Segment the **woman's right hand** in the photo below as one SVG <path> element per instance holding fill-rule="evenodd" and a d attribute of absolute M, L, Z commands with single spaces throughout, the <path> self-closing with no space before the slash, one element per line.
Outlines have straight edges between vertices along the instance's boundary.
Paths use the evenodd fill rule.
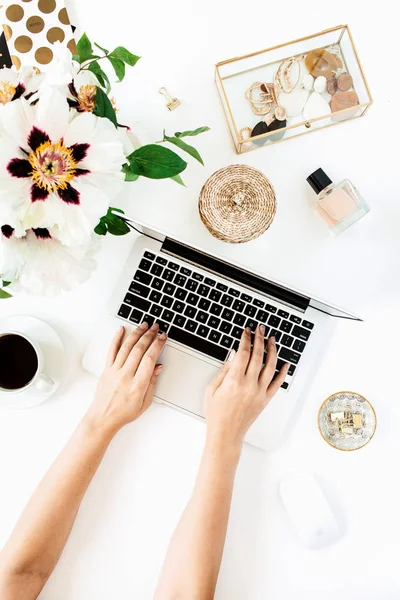
<path fill-rule="evenodd" d="M 156 323 L 149 329 L 147 323 L 143 323 L 134 330 L 123 340 L 125 330 L 122 326 L 116 334 L 110 347 L 105 368 L 98 384 L 95 396 L 86 416 L 86 422 L 100 430 L 105 430 L 113 435 L 126 424 L 135 420 L 148 409 L 152 401 L 156 383 L 163 366 L 157 363 L 168 336 L 164 333 L 159 334 L 159 328 Z"/>
<path fill-rule="evenodd" d="M 241 448 L 245 434 L 279 389 L 287 374 L 289 365 L 284 365 L 279 374 L 274 378 L 277 362 L 277 355 L 275 339 L 269 338 L 267 346 L 267 360 L 263 368 L 265 326 L 260 325 L 256 330 L 253 349 L 251 352 L 251 332 L 248 327 L 243 332 L 239 348 L 237 352 L 232 351 L 227 361 L 207 388 L 205 400 L 205 413 L 207 425 L 207 437 L 212 440 L 219 440 L 226 444 Z"/>

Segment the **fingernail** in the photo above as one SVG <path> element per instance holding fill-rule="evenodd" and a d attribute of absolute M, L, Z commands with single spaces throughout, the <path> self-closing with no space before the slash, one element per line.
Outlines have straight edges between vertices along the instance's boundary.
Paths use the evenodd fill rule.
<path fill-rule="evenodd" d="M 140 329 L 144 330 L 148 328 L 148 323 L 144 321 L 144 323 L 143 321 L 139 327 L 139 329 Z"/>
<path fill-rule="evenodd" d="M 160 364 L 156 366 L 155 370 L 155 374 L 158 375 L 160 374 L 163 368 L 163 366 L 164 365 Z"/>
<path fill-rule="evenodd" d="M 251 335 L 251 331 L 250 327 L 247 327 L 246 326 L 245 331 L 247 335 Z"/>
<path fill-rule="evenodd" d="M 233 361 L 234 357 L 236 353 L 237 352 L 233 349 L 231 349 L 229 354 L 228 359 L 229 362 Z"/>
<path fill-rule="evenodd" d="M 261 334 L 264 335 L 265 333 L 265 327 L 264 325 L 260 325 L 259 328 Z"/>
<path fill-rule="evenodd" d="M 274 336 L 273 336 L 269 339 L 271 339 L 271 343 L 274 345 L 276 345 L 276 341 Z"/>
<path fill-rule="evenodd" d="M 289 363 L 285 363 L 283 366 L 284 369 L 289 370 L 290 365 Z"/>
<path fill-rule="evenodd" d="M 124 330 L 125 329 L 124 326 L 120 326 L 118 333 L 122 333 Z"/>
<path fill-rule="evenodd" d="M 167 337 L 167 336 L 166 332 L 162 332 L 159 337 L 161 340 L 165 340 Z"/>
<path fill-rule="evenodd" d="M 153 331 L 157 331 L 159 328 L 159 327 L 158 323 L 153 323 L 153 324 L 150 329 Z"/>

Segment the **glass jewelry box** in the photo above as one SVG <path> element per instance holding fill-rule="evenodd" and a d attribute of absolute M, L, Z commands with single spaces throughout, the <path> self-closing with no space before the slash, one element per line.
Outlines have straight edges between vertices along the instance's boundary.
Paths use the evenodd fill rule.
<path fill-rule="evenodd" d="M 294 137 L 364 115 L 373 101 L 348 25 L 342 25 L 288 43 L 221 62 L 216 65 L 215 80 L 234 144 L 238 154 Z"/>

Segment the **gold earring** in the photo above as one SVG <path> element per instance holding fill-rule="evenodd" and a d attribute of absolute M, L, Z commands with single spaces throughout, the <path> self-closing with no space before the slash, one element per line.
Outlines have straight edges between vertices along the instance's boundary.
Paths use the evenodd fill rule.
<path fill-rule="evenodd" d="M 244 127 L 240 129 L 239 134 L 241 141 L 246 141 L 251 137 L 252 129 L 249 127 Z M 247 132 L 247 137 L 244 136 L 244 133 Z"/>
<path fill-rule="evenodd" d="M 257 115 L 263 115 L 268 113 L 271 109 L 274 101 L 270 90 L 265 86 L 271 84 L 264 84 L 260 82 L 255 82 L 246 90 L 245 95 L 251 106 L 253 112 Z M 253 98 L 253 92 L 259 88 L 260 92 L 257 98 Z"/>
<path fill-rule="evenodd" d="M 277 71 L 275 78 L 275 82 L 283 93 L 290 93 L 295 89 L 298 84 L 300 80 L 301 72 L 300 61 L 304 57 L 300 56 L 301 57 L 293 57 L 282 62 Z M 291 74 L 293 67 L 296 63 L 298 66 L 298 76 L 296 81 L 293 85 L 291 78 Z M 283 79 L 286 83 L 286 85 L 283 84 Z"/>

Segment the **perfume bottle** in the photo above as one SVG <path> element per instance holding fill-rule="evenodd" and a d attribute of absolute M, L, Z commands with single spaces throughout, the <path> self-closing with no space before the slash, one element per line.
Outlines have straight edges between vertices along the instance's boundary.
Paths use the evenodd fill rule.
<path fill-rule="evenodd" d="M 315 205 L 315 209 L 328 224 L 332 233 L 339 234 L 368 213 L 370 209 L 355 187 L 348 179 L 336 184 L 327 176 L 323 169 L 319 168 L 308 177 L 307 181 L 315 192 L 318 194 Z"/>

